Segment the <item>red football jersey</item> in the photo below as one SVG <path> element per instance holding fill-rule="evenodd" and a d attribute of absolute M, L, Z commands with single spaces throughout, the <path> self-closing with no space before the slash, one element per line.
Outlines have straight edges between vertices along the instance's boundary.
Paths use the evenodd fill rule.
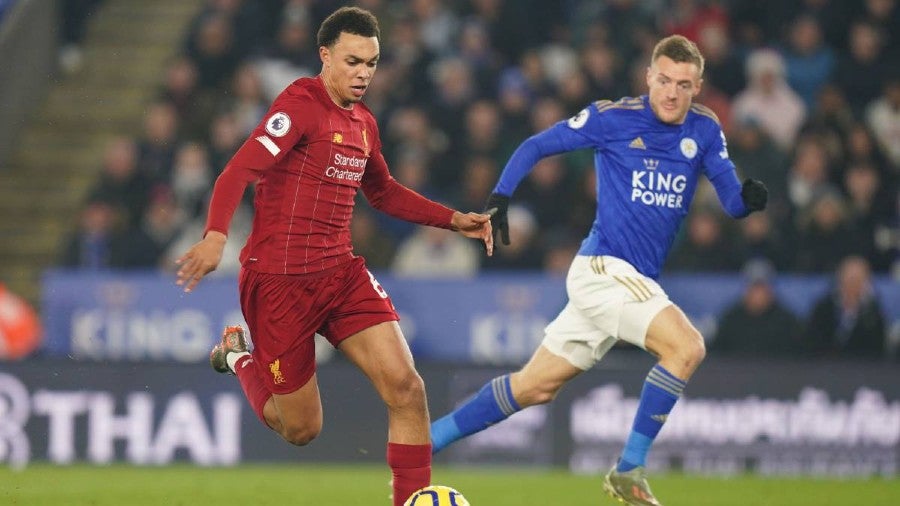
<path fill-rule="evenodd" d="M 247 268 L 262 272 L 290 274 L 316 273 L 348 261 L 353 257 L 349 227 L 356 193 L 360 187 L 373 207 L 406 221 L 449 229 L 453 210 L 431 201 L 396 182 L 389 173 L 381 151 L 381 144 L 376 122 L 370 110 L 363 103 L 357 103 L 350 109 L 341 108 L 330 99 L 320 77 L 297 79 L 276 98 L 266 116 L 231 160 L 217 180 L 210 205 L 206 231 L 215 230 L 227 234 L 228 225 L 246 187 L 251 181 L 256 181 L 255 212 L 252 231 L 241 254 L 241 262 Z"/>

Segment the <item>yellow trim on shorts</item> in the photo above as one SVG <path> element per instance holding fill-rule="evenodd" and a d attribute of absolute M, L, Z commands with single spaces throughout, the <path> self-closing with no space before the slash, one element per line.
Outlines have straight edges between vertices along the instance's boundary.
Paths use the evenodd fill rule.
<path fill-rule="evenodd" d="M 636 301 L 641 302 L 647 302 L 654 294 L 640 280 L 628 277 L 614 276 L 612 277 L 630 291 Z"/>
<path fill-rule="evenodd" d="M 604 262 L 602 256 L 591 256 L 589 261 L 590 267 L 596 274 L 600 274 L 604 275 L 607 274 L 605 268 Z"/>
<path fill-rule="evenodd" d="M 629 291 L 636 301 L 640 302 L 644 302 L 643 296 L 631 285 L 625 280 L 628 278 L 624 278 L 617 276 L 612 277 L 617 281 Z"/>

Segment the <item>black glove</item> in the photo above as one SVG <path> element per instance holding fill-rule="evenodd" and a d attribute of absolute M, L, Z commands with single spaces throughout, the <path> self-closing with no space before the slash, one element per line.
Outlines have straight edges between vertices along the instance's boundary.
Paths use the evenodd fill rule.
<path fill-rule="evenodd" d="M 504 245 L 510 245 L 508 221 L 507 213 L 509 204 L 510 197 L 496 193 L 492 193 L 487 201 L 484 212 L 491 215 L 491 223 L 495 243 L 499 232 Z"/>
<path fill-rule="evenodd" d="M 764 183 L 758 180 L 747 178 L 742 185 L 741 195 L 745 205 L 751 212 L 765 210 L 768 199 L 768 191 Z"/>

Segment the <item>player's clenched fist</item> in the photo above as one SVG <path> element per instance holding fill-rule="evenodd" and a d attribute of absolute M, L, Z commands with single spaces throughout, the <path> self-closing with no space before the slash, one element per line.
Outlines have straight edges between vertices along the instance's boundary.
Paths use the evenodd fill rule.
<path fill-rule="evenodd" d="M 184 286 L 184 292 L 190 292 L 206 274 L 216 269 L 221 260 L 226 240 L 226 236 L 220 232 L 210 231 L 202 240 L 192 246 L 186 253 L 175 261 L 180 267 L 177 273 L 177 285 Z"/>
<path fill-rule="evenodd" d="M 745 205 L 750 211 L 760 211 L 765 209 L 768 201 L 768 190 L 764 183 L 758 180 L 748 178 L 743 182 L 741 194 Z"/>

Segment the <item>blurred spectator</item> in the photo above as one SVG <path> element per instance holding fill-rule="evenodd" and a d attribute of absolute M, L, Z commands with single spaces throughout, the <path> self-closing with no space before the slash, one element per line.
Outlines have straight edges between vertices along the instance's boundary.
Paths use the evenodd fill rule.
<path fill-rule="evenodd" d="M 459 57 L 463 59 L 472 70 L 479 89 L 485 90 L 493 87 L 501 68 L 502 60 L 501 55 L 492 47 L 486 24 L 482 20 L 474 18 L 465 19 L 460 29 L 457 51 Z"/>
<path fill-rule="evenodd" d="M 884 47 L 889 51 L 885 59 L 895 61 L 900 54 L 900 4 L 895 0 L 865 0 L 861 2 L 863 11 L 861 17 L 874 26 L 885 36 Z"/>
<path fill-rule="evenodd" d="M 146 110 L 143 125 L 143 133 L 138 142 L 138 170 L 145 176 L 154 183 L 165 183 L 171 178 L 171 170 L 178 139 L 178 126 L 177 113 L 172 105 L 164 101 L 157 101 L 150 104 Z"/>
<path fill-rule="evenodd" d="M 720 319 L 716 334 L 711 347 L 714 352 L 725 354 L 747 356 L 796 357 L 802 349 L 801 339 L 802 327 L 800 320 L 779 301 L 773 289 L 772 282 L 774 271 L 771 265 L 764 261 L 749 263 L 744 269 L 745 287 L 740 299 L 725 310 Z"/>
<path fill-rule="evenodd" d="M 259 75 L 253 65 L 244 64 L 237 69 L 231 80 L 231 93 L 224 106 L 233 116 L 237 123 L 242 136 L 247 137 L 259 123 L 268 109 L 269 103 L 263 92 Z"/>
<path fill-rule="evenodd" d="M 831 77 L 835 64 L 835 57 L 833 51 L 824 43 L 822 29 L 817 20 L 812 15 L 801 15 L 790 25 L 788 36 L 788 43 L 783 51 L 787 72 L 787 80 L 790 85 L 800 96 L 804 100 L 807 110 L 811 110 L 815 104 L 816 98 L 821 88 Z"/>
<path fill-rule="evenodd" d="M 806 109 L 800 96 L 790 88 L 785 79 L 785 69 L 783 60 L 779 54 L 771 50 L 757 50 L 750 55 L 746 64 L 746 71 L 749 85 L 735 97 L 732 111 L 737 121 L 751 119 L 755 120 L 780 149 L 787 151 L 792 147 L 795 137 L 805 118 Z"/>
<path fill-rule="evenodd" d="M 412 106 L 398 108 L 391 117 L 386 127 L 383 141 L 385 145 L 384 150 L 386 158 L 391 161 L 397 160 L 405 156 L 409 153 L 415 153 L 429 163 L 433 163 L 429 177 L 430 181 L 437 187 L 455 186 L 459 181 L 459 172 L 458 159 L 450 155 L 448 136 L 432 122 L 432 118 L 423 108 Z"/>
<path fill-rule="evenodd" d="M 605 44 L 594 43 L 584 47 L 581 52 L 581 65 L 587 78 L 588 96 L 595 100 L 600 99 L 610 99 L 622 96 L 628 93 L 627 87 L 621 81 L 619 73 L 622 63 L 613 49 Z M 585 102 L 581 102 L 578 106 L 582 107 Z M 568 111 L 573 113 L 576 111 Z"/>
<path fill-rule="evenodd" d="M 452 140 L 450 152 L 455 153 L 454 159 L 460 156 L 470 157 L 481 156 L 489 158 L 499 165 L 505 163 L 518 141 L 504 134 L 503 121 L 500 111 L 495 102 L 484 99 L 473 102 L 467 109 L 465 115 L 465 128 L 464 135 Z"/>
<path fill-rule="evenodd" d="M 680 34 L 693 41 L 700 40 L 704 32 L 714 26 L 727 27 L 729 23 L 728 13 L 719 2 L 703 2 L 699 0 L 674 0 L 670 9 L 661 9 L 657 11 L 661 16 L 661 22 L 665 35 Z"/>
<path fill-rule="evenodd" d="M 482 209 L 489 196 L 500 171 L 497 165 L 489 157 L 477 156 L 466 161 L 463 170 L 460 186 L 452 196 L 450 200 L 455 208 L 462 209 Z"/>
<path fill-rule="evenodd" d="M 210 162 L 216 174 L 220 173 L 224 168 L 226 164 L 244 141 L 244 138 L 240 131 L 239 125 L 234 116 L 229 113 L 221 113 L 213 118 L 210 129 L 209 148 L 209 154 Z"/>
<path fill-rule="evenodd" d="M 879 218 L 875 230 L 875 255 L 880 269 L 888 271 L 895 281 L 900 281 L 900 190 L 894 190 L 890 208 L 884 217 Z"/>
<path fill-rule="evenodd" d="M 848 197 L 848 219 L 859 242 L 858 251 L 866 256 L 870 261 L 874 261 L 875 247 L 875 227 L 879 216 L 886 215 L 885 208 L 887 198 L 881 194 L 882 186 L 881 177 L 875 168 L 867 162 L 856 162 L 845 171 L 843 185 Z"/>
<path fill-rule="evenodd" d="M 823 86 L 820 91 L 815 106 L 801 130 L 801 137 L 813 136 L 822 140 L 831 159 L 844 159 L 843 140 L 856 122 L 853 112 L 849 106 L 841 89 L 832 83 Z"/>
<path fill-rule="evenodd" d="M 851 254 L 865 253 L 857 232 L 851 226 L 845 201 L 837 191 L 829 189 L 815 197 L 809 210 L 798 217 L 798 235 L 794 269 L 802 272 L 821 273 L 834 271 L 843 259 Z"/>
<path fill-rule="evenodd" d="M 517 61 L 525 49 L 535 47 L 548 32 L 542 24 L 548 21 L 547 17 L 541 15 L 542 11 L 553 7 L 552 2 L 545 2 L 537 0 L 521 0 L 517 2 L 507 2 L 500 0 L 472 0 L 467 3 L 470 10 L 470 15 L 481 19 L 486 25 L 491 41 L 491 45 L 507 57 L 508 61 Z"/>
<path fill-rule="evenodd" d="M 569 113 L 573 114 L 585 105 L 599 98 L 595 95 L 592 95 L 586 75 L 580 69 L 576 69 L 562 79 L 558 86 L 558 96 L 565 110 Z M 623 86 L 623 92 L 619 96 L 624 95 L 627 88 Z"/>
<path fill-rule="evenodd" d="M 793 259 L 790 253 L 789 241 L 784 238 L 779 228 L 773 225 L 770 211 L 753 213 L 739 222 L 740 234 L 739 240 L 740 264 L 745 265 L 750 262 L 766 261 L 776 268 L 781 269 L 791 268 Z"/>
<path fill-rule="evenodd" d="M 451 138 L 463 135 L 464 125 L 464 113 L 467 105 L 479 97 L 481 91 L 477 89 L 472 70 L 464 59 L 453 57 L 449 57 L 435 63 L 431 75 L 431 81 L 436 91 L 428 104 L 428 113 L 430 118 L 441 131 Z"/>
<path fill-rule="evenodd" d="M 176 155 L 171 180 L 171 186 L 172 196 L 177 206 L 185 217 L 190 220 L 202 218 L 206 212 L 207 198 L 213 183 L 213 171 L 208 159 L 207 151 L 200 143 L 187 143 L 180 147 Z"/>
<path fill-rule="evenodd" d="M 892 178 L 896 178 L 898 174 L 893 172 L 889 169 L 889 163 L 879 146 L 873 135 L 863 123 L 856 122 L 852 125 L 845 138 L 845 145 L 844 147 L 846 164 L 859 163 L 867 163 L 871 165 L 876 169 L 886 182 L 892 182 Z M 838 181 L 843 175 L 839 174 Z"/>
<path fill-rule="evenodd" d="M 868 104 L 881 93 L 881 86 L 885 79 L 888 66 L 884 53 L 884 34 L 874 25 L 865 21 L 857 21 L 850 26 L 849 51 L 840 57 L 835 72 L 835 81 L 844 91 L 848 101 L 855 114 L 860 115 Z"/>
<path fill-rule="evenodd" d="M 729 35 L 727 26 L 719 23 L 713 23 L 706 27 L 699 35 L 699 39 L 696 41 L 705 58 L 704 87 L 711 85 L 731 97 L 735 95 L 746 86 L 743 62 L 734 47 Z"/>
<path fill-rule="evenodd" d="M 94 200 L 88 202 L 81 211 L 77 228 L 70 236 L 65 244 L 60 264 L 66 267 L 88 270 L 102 270 L 110 268 L 114 265 L 114 247 L 115 236 L 121 228 L 115 207 L 101 200 Z"/>
<path fill-rule="evenodd" d="M 135 143 L 130 139 L 121 137 L 113 140 L 107 145 L 104 155 L 104 163 L 98 180 L 88 193 L 90 201 L 102 201 L 116 208 L 123 216 L 125 227 L 135 226 L 139 223 L 149 200 L 149 189 L 152 183 L 148 177 L 137 169 L 137 149 Z"/>
<path fill-rule="evenodd" d="M 574 184 L 567 196 L 570 200 L 571 204 L 567 219 L 568 231 L 580 238 L 586 236 L 591 228 L 596 217 L 597 205 L 597 183 L 596 172 L 593 166 L 593 159 L 583 162 L 574 180 Z"/>
<path fill-rule="evenodd" d="M 280 26 L 274 43 L 253 60 L 266 102 L 273 100 L 285 87 L 298 78 L 310 76 L 317 74 L 320 65 L 317 49 L 314 43 L 314 35 L 310 30 L 308 16 L 304 11 L 299 11 L 305 13 L 296 19 L 285 19 Z"/>
<path fill-rule="evenodd" d="M 179 137 L 191 140 L 201 140 L 206 138 L 213 107 L 213 96 L 209 93 L 201 91 L 198 86 L 198 75 L 197 68 L 191 60 L 183 55 L 170 62 L 165 72 L 165 79 L 158 96 L 159 100 L 170 104 L 175 110 L 179 126 Z"/>
<path fill-rule="evenodd" d="M 833 287 L 821 298 L 817 301 L 810 315 L 804 338 L 808 349 L 816 355 L 882 357 L 885 352 L 885 323 L 879 301 L 871 282 L 869 265 L 864 258 L 853 256 L 846 259 L 841 263 L 837 271 Z"/>
<path fill-rule="evenodd" d="M 199 83 L 202 88 L 217 88 L 231 75 L 238 64 L 240 57 L 235 45 L 233 28 L 229 18 L 223 14 L 212 14 L 199 20 L 196 30 L 189 33 L 186 51 L 188 56 L 196 63 L 199 73 Z"/>
<path fill-rule="evenodd" d="M 399 101 L 409 105 L 421 103 L 430 99 L 431 93 L 429 75 L 429 68 L 435 59 L 435 55 L 428 51 L 425 45 L 421 42 L 420 28 L 412 17 L 404 16 L 396 20 L 392 29 L 388 32 L 382 31 L 388 42 L 382 44 L 385 48 L 387 58 L 390 62 L 395 74 L 393 94 Z M 382 78 L 381 74 L 375 82 Z"/>
<path fill-rule="evenodd" d="M 806 105 L 807 110 L 811 110 L 815 104 L 816 98 L 821 88 L 830 78 L 835 65 L 835 59 L 834 52 L 824 42 L 822 32 L 822 28 L 816 18 L 809 15 L 801 15 L 792 22 L 788 30 L 787 43 L 783 51 L 788 83 L 800 96 Z"/>
<path fill-rule="evenodd" d="M 239 272 L 241 265 L 239 258 L 240 252 L 250 232 L 253 215 L 252 209 L 241 204 L 236 211 L 232 219 L 226 244 L 221 261 L 215 271 L 207 276 L 234 276 Z M 205 215 L 184 224 L 176 238 L 172 240 L 159 262 L 162 268 L 174 271 L 176 267 L 176 260 L 193 244 L 203 237 L 206 225 Z"/>
<path fill-rule="evenodd" d="M 816 197 L 831 187 L 827 152 L 817 137 L 809 136 L 801 139 L 797 144 L 793 161 L 788 172 L 787 189 L 789 200 L 795 215 L 802 215 L 808 212 Z"/>
<path fill-rule="evenodd" d="M 391 173 L 398 182 L 424 196 L 431 198 L 437 198 L 441 193 L 436 190 L 430 179 L 429 166 L 429 161 L 425 154 L 420 150 L 410 148 L 396 155 L 392 164 Z M 379 232 L 388 234 L 393 242 L 397 243 L 413 234 L 417 227 L 415 224 L 394 218 L 383 213 L 371 210 Z"/>
<path fill-rule="evenodd" d="M 454 12 L 445 5 L 445 0 L 413 0 L 408 3 L 410 9 L 420 27 L 422 42 L 430 52 L 440 56 L 444 56 L 454 53 L 453 45 L 458 34 L 460 21 Z"/>
<path fill-rule="evenodd" d="M 164 254 L 167 249 L 178 237 L 185 222 L 185 218 L 178 208 L 175 198 L 170 189 L 164 186 L 158 186 L 152 192 L 150 203 L 139 226 L 124 230 L 114 237 L 114 257 L 113 262 L 115 267 L 126 269 L 149 269 L 162 267 L 161 263 L 164 259 Z"/>
<path fill-rule="evenodd" d="M 249 0 L 206 0 L 206 5 L 193 19 L 188 29 L 188 43 L 187 50 L 190 55 L 200 50 L 196 45 L 204 43 L 204 30 L 208 29 L 210 20 L 215 19 L 216 23 L 221 22 L 227 26 L 229 49 L 234 51 L 235 58 L 245 57 L 262 45 L 266 39 L 267 35 L 274 32 L 272 18 L 279 15 L 279 11 L 284 0 L 272 2 L 261 2 Z M 230 47 L 233 41 L 234 47 Z"/>
<path fill-rule="evenodd" d="M 560 196 L 565 195 L 570 191 L 571 183 L 568 179 L 563 156 L 553 156 L 541 159 L 534 167 L 527 178 L 523 180 L 516 192 L 517 200 L 527 206 L 534 214 L 539 229 L 544 230 L 558 227 L 565 223 L 570 211 L 566 206 L 560 205 Z"/>
<path fill-rule="evenodd" d="M 749 118 L 735 122 L 728 138 L 728 149 L 730 158 L 743 176 L 763 181 L 769 189 L 769 201 L 766 212 L 780 219 L 786 219 L 790 213 L 790 206 L 787 195 L 788 161 L 786 157 L 775 145 L 755 120 Z"/>
<path fill-rule="evenodd" d="M 477 244 L 453 232 L 432 227 L 417 227 L 415 232 L 399 245 L 391 266 L 392 273 L 399 277 L 434 278 L 465 278 L 474 276 L 478 272 L 481 252 Z"/>
<path fill-rule="evenodd" d="M 681 242 L 675 245 L 667 263 L 668 270 L 690 272 L 713 271 L 734 271 L 738 269 L 740 259 L 732 241 L 727 238 L 722 224 L 716 211 L 701 208 L 693 211 L 687 218 L 686 235 Z"/>
<path fill-rule="evenodd" d="M 883 93 L 867 107 L 865 116 L 866 124 L 873 133 L 881 148 L 890 160 L 895 174 L 900 175 L 900 70 L 895 68 L 892 76 L 886 80 L 883 86 Z"/>
<path fill-rule="evenodd" d="M 537 223 L 532 213 L 523 206 L 514 204 L 509 207 L 508 212 L 510 245 L 504 245 L 499 240 L 496 244 L 493 256 L 485 258 L 483 268 L 493 270 L 511 270 L 516 271 L 537 270 L 542 268 L 544 252 L 537 241 Z"/>
<path fill-rule="evenodd" d="M 565 277 L 567 274 L 572 262 L 580 247 L 582 234 L 577 234 L 557 227 L 556 231 L 550 233 L 544 240 L 544 248 L 546 252 L 544 256 L 543 269 L 543 273 L 553 276 Z"/>
<path fill-rule="evenodd" d="M 350 227 L 354 255 L 365 257 L 368 268 L 372 270 L 388 269 L 393 259 L 396 245 L 388 234 L 381 233 L 376 224 L 374 213 L 378 212 L 367 206 L 356 205 Z"/>

